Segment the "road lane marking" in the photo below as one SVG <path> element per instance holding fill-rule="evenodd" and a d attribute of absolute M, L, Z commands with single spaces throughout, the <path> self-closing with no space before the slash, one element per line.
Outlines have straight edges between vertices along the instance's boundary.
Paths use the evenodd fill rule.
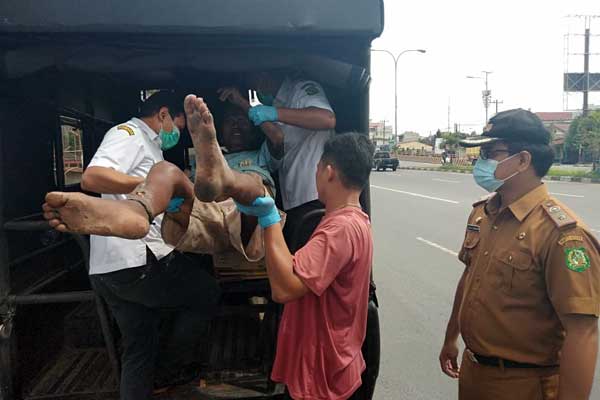
<path fill-rule="evenodd" d="M 442 182 L 447 183 L 461 183 L 461 181 L 452 180 L 448 180 L 444 179 L 433 178 L 432 181 Z"/>
<path fill-rule="evenodd" d="M 458 253 L 433 242 L 429 241 L 420 237 L 416 237 L 417 240 L 442 251 L 455 257 L 457 257 Z"/>
<path fill-rule="evenodd" d="M 452 200 L 435 197 L 416 193 L 398 190 L 380 186 L 374 185 L 370 185 L 371 188 L 377 188 L 375 189 L 385 190 L 397 193 L 404 194 L 416 197 L 439 201 L 454 204 L 460 204 L 460 202 Z"/>
<path fill-rule="evenodd" d="M 583 198 L 586 196 L 578 195 L 569 194 L 561 193 L 552 192 L 550 193 L 551 195 L 560 196 L 568 197 L 579 198 Z"/>

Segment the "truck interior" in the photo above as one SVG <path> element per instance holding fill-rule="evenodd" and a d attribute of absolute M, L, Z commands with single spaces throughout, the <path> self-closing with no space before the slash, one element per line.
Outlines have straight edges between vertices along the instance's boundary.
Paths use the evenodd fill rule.
<path fill-rule="evenodd" d="M 239 86 L 244 94 L 244 75 L 251 71 L 287 68 L 322 84 L 335 111 L 338 131 L 368 132 L 370 43 L 383 29 L 383 2 L 374 0 L 298 1 L 208 1 L 176 0 L 168 2 L 134 0 L 125 2 L 5 0 L 0 5 L 0 250 L 0 400 L 27 399 L 118 399 L 119 353 L 119 332 L 105 304 L 90 288 L 87 275 L 89 248 L 88 237 L 52 231 L 40 214 L 45 193 L 55 190 L 80 191 L 80 177 L 109 128 L 136 115 L 138 102 L 157 88 L 202 95 L 218 115 L 221 106 L 215 90 L 224 86 Z M 163 398 L 192 399 L 275 398 L 283 389 L 268 379 L 274 355 L 281 306 L 270 301 L 268 280 L 232 274 L 221 279 L 224 295 L 219 314 L 213 319 L 193 352 L 199 373 L 191 384 L 183 385 Z M 359 398 L 371 399 L 379 367 L 379 330 L 375 292 L 373 284 L 364 352 L 367 365 Z M 184 169 L 189 163 L 191 142 L 184 132 L 181 143 L 164 156 Z M 296 248 L 307 240 L 323 212 L 307 214 L 303 230 L 295 233 Z M 370 211 L 368 188 L 361 198 L 364 209 Z M 198 256 L 198 262 L 210 266 L 212 257 Z"/>

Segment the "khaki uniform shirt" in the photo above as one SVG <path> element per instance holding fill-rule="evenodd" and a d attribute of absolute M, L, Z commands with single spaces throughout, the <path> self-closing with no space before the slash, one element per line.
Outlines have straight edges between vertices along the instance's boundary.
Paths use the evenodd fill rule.
<path fill-rule="evenodd" d="M 475 353 L 525 363 L 544 365 L 555 365 L 559 363 L 559 355 L 565 335 L 559 315 L 580 314 L 600 316 L 600 244 L 574 213 L 549 195 L 546 185 L 541 185 L 507 207 L 499 210 L 500 196 L 493 195 L 475 204 L 469 219 L 464 242 L 458 257 L 466 266 L 466 277 L 459 317 L 460 330 L 466 346 Z"/>

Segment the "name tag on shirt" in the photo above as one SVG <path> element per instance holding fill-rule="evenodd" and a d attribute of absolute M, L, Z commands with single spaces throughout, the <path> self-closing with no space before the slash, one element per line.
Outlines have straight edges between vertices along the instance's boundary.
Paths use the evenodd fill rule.
<path fill-rule="evenodd" d="M 478 225 L 472 224 L 468 224 L 467 226 L 467 230 L 470 231 L 476 232 L 480 232 L 480 226 Z"/>

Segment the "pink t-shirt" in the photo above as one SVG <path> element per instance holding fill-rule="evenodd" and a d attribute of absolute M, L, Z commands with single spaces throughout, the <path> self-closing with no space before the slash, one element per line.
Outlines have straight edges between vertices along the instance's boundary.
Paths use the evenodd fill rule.
<path fill-rule="evenodd" d="M 361 375 L 365 368 L 365 362 L 361 352 L 366 330 L 369 288 L 373 249 L 371 228 L 368 216 L 357 207 L 346 207 L 330 213 L 325 216 L 305 246 L 296 252 L 294 259 L 294 271 L 310 290 L 304 297 L 285 305 L 278 336 L 277 352 L 272 374 L 272 380 L 286 384 L 293 399 L 319 400 L 348 399 L 361 384 Z"/>

